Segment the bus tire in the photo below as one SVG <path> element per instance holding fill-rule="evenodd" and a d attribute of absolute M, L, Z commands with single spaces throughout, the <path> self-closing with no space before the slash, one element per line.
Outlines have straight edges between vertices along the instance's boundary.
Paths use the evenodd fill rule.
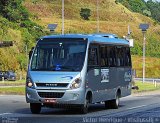
<path fill-rule="evenodd" d="M 118 93 L 116 96 L 116 99 L 105 101 L 105 108 L 110 109 L 118 109 L 120 100 L 120 95 Z"/>
<path fill-rule="evenodd" d="M 30 109 L 33 115 L 34 114 L 39 114 L 41 111 L 41 103 L 30 103 Z"/>
<path fill-rule="evenodd" d="M 113 110 L 114 109 L 118 109 L 120 101 L 120 97 L 117 93 L 116 97 L 117 98 L 111 101 L 112 105 Z"/>
<path fill-rule="evenodd" d="M 86 98 L 84 103 L 80 108 L 80 113 L 83 114 L 87 114 L 88 113 L 89 103 L 89 98 Z"/>

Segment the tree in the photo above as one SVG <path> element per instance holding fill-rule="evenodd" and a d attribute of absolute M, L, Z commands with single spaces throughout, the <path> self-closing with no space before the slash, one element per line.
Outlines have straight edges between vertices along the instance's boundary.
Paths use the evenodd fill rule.
<path fill-rule="evenodd" d="M 143 9 L 143 14 L 149 17 L 150 15 L 151 17 L 151 12 L 150 11 L 145 9 L 144 11 Z"/>
<path fill-rule="evenodd" d="M 0 0 L 0 14 L 4 17 L 6 18 L 10 21 L 18 22 L 29 19 L 29 14 L 27 10 L 22 6 L 22 1 L 24 0 Z"/>
<path fill-rule="evenodd" d="M 119 2 L 129 9 L 134 12 L 137 12 L 149 17 L 151 17 L 157 21 L 159 21 L 160 23 L 160 11 L 159 13 L 160 9 L 160 2 L 153 0 L 116 0 L 116 2 Z"/>
<path fill-rule="evenodd" d="M 91 10 L 87 8 L 81 8 L 80 15 L 84 20 L 89 20 L 90 15 L 91 17 L 90 11 L 91 13 Z"/>
<path fill-rule="evenodd" d="M 147 7 L 145 1 L 141 0 L 130 0 L 128 1 L 130 5 L 130 9 L 135 12 L 143 13 L 143 10 L 146 9 L 147 9 Z"/>
<path fill-rule="evenodd" d="M 159 2 L 155 2 L 151 0 L 148 0 L 147 3 L 147 5 L 150 11 L 151 11 L 151 14 L 152 18 L 153 18 L 158 21 L 160 21 L 160 15 L 159 10 L 160 12 L 160 3 Z"/>

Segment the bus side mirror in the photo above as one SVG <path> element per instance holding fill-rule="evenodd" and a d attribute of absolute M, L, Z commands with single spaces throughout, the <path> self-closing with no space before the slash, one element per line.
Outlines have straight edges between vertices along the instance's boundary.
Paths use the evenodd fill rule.
<path fill-rule="evenodd" d="M 32 48 L 29 52 L 29 58 L 30 60 L 34 49 L 34 47 L 32 47 Z"/>
<path fill-rule="evenodd" d="M 132 89 L 135 90 L 139 90 L 139 87 L 137 86 L 133 86 Z"/>
<path fill-rule="evenodd" d="M 29 58 L 30 60 L 33 52 L 32 49 L 29 53 Z"/>

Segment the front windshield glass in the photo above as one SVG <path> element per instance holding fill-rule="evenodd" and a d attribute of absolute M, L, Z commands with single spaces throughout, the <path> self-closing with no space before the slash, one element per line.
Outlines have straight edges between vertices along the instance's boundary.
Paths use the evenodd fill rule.
<path fill-rule="evenodd" d="M 82 68 L 84 63 L 87 41 L 83 39 L 63 38 L 65 39 L 59 38 L 57 39 L 53 38 L 51 39 L 44 39 L 39 41 L 32 56 L 31 66 L 31 70 L 36 71 L 80 71 Z"/>

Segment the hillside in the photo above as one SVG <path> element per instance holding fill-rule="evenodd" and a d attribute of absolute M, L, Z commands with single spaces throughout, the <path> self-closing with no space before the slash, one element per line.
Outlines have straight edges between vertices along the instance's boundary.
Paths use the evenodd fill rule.
<path fill-rule="evenodd" d="M 147 44 L 146 49 L 147 61 L 146 76 L 149 77 L 157 77 L 160 75 L 156 74 L 160 72 L 160 70 L 156 68 L 160 68 L 160 60 L 156 58 L 156 62 L 154 61 L 152 57 L 160 57 L 160 52 L 159 48 L 160 40 L 159 42 L 160 36 L 160 25 L 158 25 L 155 21 L 148 17 L 141 14 L 132 12 L 130 11 L 120 3 L 116 4 L 114 0 L 99 0 L 99 8 L 100 32 L 110 33 L 114 33 L 119 35 L 121 37 L 127 34 L 127 29 L 128 25 L 130 25 L 132 32 L 132 38 L 133 38 L 135 42 L 135 46 L 132 50 L 132 54 L 134 54 L 133 59 L 133 68 L 138 70 L 137 71 L 137 76 L 142 76 L 142 43 L 143 39 L 141 30 L 139 28 L 139 24 L 142 23 L 149 23 L 150 27 L 147 33 Z M 65 0 L 65 33 L 95 33 L 96 31 L 97 26 L 96 17 L 96 0 Z M 61 33 L 61 1 L 57 0 L 52 1 L 50 0 L 44 0 L 38 1 L 34 3 L 30 0 L 26 0 L 24 4 L 24 5 L 32 14 L 33 15 L 32 20 L 41 25 L 47 28 L 47 24 L 52 23 L 57 23 L 58 25 L 57 30 L 56 28 L 56 33 Z M 81 18 L 79 13 L 81 8 L 89 8 L 91 11 L 91 16 L 89 21 L 86 21 Z M 152 70 L 155 69 L 155 71 Z M 134 55 L 139 55 L 137 56 Z"/>
<path fill-rule="evenodd" d="M 99 4 L 100 24 L 100 28 L 101 32 L 105 32 L 118 33 L 122 37 L 125 33 L 126 34 L 128 23 L 132 27 L 134 34 L 135 38 L 140 36 L 136 36 L 141 32 L 138 28 L 139 24 L 143 22 L 150 23 L 152 27 L 154 23 L 150 18 L 149 18 L 140 14 L 131 12 L 123 6 L 121 4 L 117 4 L 112 0 L 106 0 L 108 1 L 103 0 L 99 0 Z M 66 33 L 71 32 L 79 32 L 79 31 L 83 33 L 92 33 L 96 31 L 96 0 L 65 0 L 65 29 Z M 32 19 L 38 23 L 42 25 L 48 26 L 46 25 L 49 23 L 58 23 L 59 27 L 58 25 L 57 32 L 61 33 L 60 32 L 61 28 L 61 1 L 57 0 L 55 0 L 52 2 L 46 2 L 50 0 L 43 0 L 36 2 L 38 3 L 34 3 L 30 2 L 33 0 L 27 0 L 24 4 L 33 15 Z M 82 8 L 87 8 L 91 9 L 91 14 L 90 21 L 85 21 L 80 18 L 80 9 Z"/>
<path fill-rule="evenodd" d="M 160 49 L 158 44 L 160 44 L 160 25 L 159 25 L 149 17 L 142 15 L 138 13 L 134 13 L 130 11 L 120 3 L 116 4 L 114 0 L 99 0 L 99 8 L 100 32 L 113 33 L 117 34 L 121 37 L 127 34 L 127 28 L 129 24 L 132 31 L 132 37 L 135 41 L 135 46 L 132 50 L 132 54 L 134 54 L 133 59 L 133 67 L 138 70 L 138 76 L 142 76 L 141 67 L 139 66 L 137 69 L 137 62 L 140 64 L 141 58 L 136 55 L 142 56 L 142 34 L 140 29 L 138 29 L 140 23 L 150 23 L 150 28 L 147 33 L 147 49 L 146 53 L 149 60 L 151 56 L 152 57 L 160 57 Z M 95 33 L 96 31 L 96 0 L 65 0 L 65 33 Z M 10 40 L 14 40 L 16 45 L 15 44 L 12 48 L 0 49 L 0 55 L 8 54 L 6 58 L 0 61 L 1 65 L 1 69 L 5 70 L 8 69 L 13 69 L 17 71 L 21 69 L 25 70 L 26 64 L 26 60 L 25 41 L 24 37 L 29 37 L 23 34 L 27 34 L 28 27 L 21 29 L 18 24 L 12 23 L 6 20 L 11 25 L 16 25 L 16 29 L 14 26 L 10 26 L 6 27 L 7 32 L 5 32 L 5 36 L 1 36 L 3 31 L 0 28 L 0 39 Z M 58 25 L 57 29 L 56 29 L 55 33 L 61 33 L 61 0 L 24 0 L 23 5 L 29 12 L 29 19 L 42 27 L 44 32 L 47 31 L 47 25 L 51 23 L 57 23 Z M 91 15 L 90 20 L 86 21 L 81 18 L 79 13 L 81 8 L 89 8 L 91 11 Z M 153 61 L 147 63 L 153 65 L 148 67 L 148 71 L 150 71 L 156 67 L 160 67 L 160 60 L 156 58 L 158 62 L 155 65 Z M 36 39 L 33 34 L 29 40 L 28 51 L 34 44 Z M 30 30 L 36 31 L 40 32 L 41 31 L 30 26 Z M 0 22 L 0 26 L 5 26 L 1 21 Z M 147 76 L 150 76 L 151 73 L 147 72 Z M 4 20 L 4 18 L 0 17 L 0 20 Z M 27 35 L 32 35 L 31 31 Z M 156 72 L 160 73 L 160 70 L 156 70 Z M 159 75 L 155 74 L 151 76 L 158 76 Z M 47 33 L 42 33 L 38 36 L 45 34 Z M 8 59 L 13 57 L 13 60 Z M 7 66 L 3 64 L 7 64 Z"/>
<path fill-rule="evenodd" d="M 13 41 L 14 43 L 15 44 L 11 47 L 0 48 L 0 57 L 1 55 L 0 64 L 0 71 L 12 70 L 17 72 L 17 78 L 21 77 L 20 76 L 20 74 L 24 74 L 25 77 L 27 66 L 27 60 L 28 56 L 27 55 L 30 48 L 35 45 L 35 41 L 39 36 L 44 35 L 45 35 L 45 32 L 41 32 L 41 26 L 38 25 L 29 19 L 29 14 L 26 9 L 22 6 L 21 1 L 14 1 L 10 0 L 6 1 L 1 0 L 0 3 L 0 41 Z M 38 27 L 38 29 L 37 29 L 34 27 Z"/>
<path fill-rule="evenodd" d="M 150 18 L 137 13 L 134 13 L 130 11 L 122 5 L 120 3 L 116 4 L 114 0 L 99 0 L 100 28 L 100 32 L 114 33 L 118 34 L 121 37 L 127 34 L 127 29 L 128 25 L 130 25 L 132 32 L 132 37 L 135 39 L 136 43 L 136 48 L 131 51 L 135 54 L 140 55 L 143 53 L 140 50 L 138 53 L 136 49 L 142 48 L 142 34 L 140 29 L 139 28 L 139 24 L 142 23 L 149 23 L 150 25 L 150 30 L 149 28 L 147 37 L 150 39 L 149 41 L 157 43 L 159 42 L 158 40 L 160 37 L 159 32 L 160 34 L 160 25 L 156 24 L 157 23 Z M 96 31 L 97 26 L 96 17 L 96 0 L 65 0 L 65 33 L 95 33 Z M 24 4 L 24 5 L 32 14 L 32 20 L 41 25 L 45 27 L 50 23 L 57 23 L 58 25 L 57 30 L 56 28 L 56 33 L 60 33 L 61 31 L 61 1 L 57 0 L 50 2 L 50 0 L 44 0 L 38 1 L 33 3 L 32 0 L 26 0 Z M 86 21 L 81 18 L 79 13 L 81 8 L 89 8 L 91 11 L 91 16 L 89 21 Z M 150 48 L 146 50 L 150 56 L 154 56 L 157 52 L 156 50 L 155 52 L 150 50 L 152 48 Z"/>

